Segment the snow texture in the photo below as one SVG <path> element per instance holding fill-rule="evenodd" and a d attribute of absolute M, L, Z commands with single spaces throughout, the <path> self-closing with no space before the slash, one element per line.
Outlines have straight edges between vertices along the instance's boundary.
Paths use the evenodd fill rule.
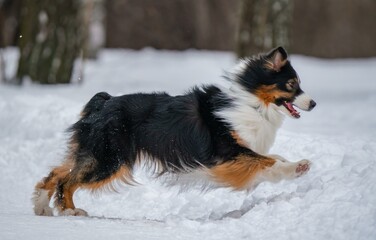
<path fill-rule="evenodd" d="M 76 121 L 82 106 L 98 91 L 108 91 L 112 96 L 140 91 L 145 92 L 165 90 L 172 94 L 179 94 L 196 84 L 209 83 L 226 83 L 220 76 L 235 63 L 235 57 L 229 53 L 188 50 L 184 52 L 145 50 L 140 51 L 122 50 L 106 50 L 101 53 L 98 61 L 89 61 L 85 66 L 85 79 L 82 85 L 56 86 L 42 86 L 30 83 L 20 87 L 0 85 L 0 239 L 134 239 L 372 239 L 376 238 L 376 59 L 340 60 L 322 60 L 298 56 L 291 56 L 292 62 L 300 76 L 303 88 L 319 105 L 311 112 L 303 112 L 300 120 L 286 119 L 271 151 L 293 161 L 308 158 L 313 164 L 310 172 L 301 178 L 276 184 L 264 183 L 251 193 L 219 189 L 201 193 L 197 187 L 180 194 L 178 188 L 169 188 L 150 178 L 141 169 L 136 172 L 136 180 L 143 184 L 136 187 L 119 187 L 119 193 L 105 193 L 94 196 L 84 191 L 77 192 L 74 197 L 77 206 L 88 211 L 90 217 L 47 217 L 35 216 L 32 210 L 31 198 L 34 185 L 49 172 L 50 167 L 59 164 L 65 152 L 67 136 L 63 130 Z M 6 49 L 7 76 L 14 74 L 18 55 L 16 49 Z"/>

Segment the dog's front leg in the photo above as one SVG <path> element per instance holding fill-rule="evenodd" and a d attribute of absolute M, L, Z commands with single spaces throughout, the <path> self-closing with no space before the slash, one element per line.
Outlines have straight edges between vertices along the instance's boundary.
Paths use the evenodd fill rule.
<path fill-rule="evenodd" d="M 265 171 L 260 172 L 260 173 L 257 180 L 260 181 L 278 182 L 282 180 L 287 179 L 287 180 L 296 178 L 301 176 L 305 174 L 309 171 L 311 163 L 309 160 L 304 159 L 300 161 L 296 162 L 291 162 L 277 155 L 279 157 L 273 159 L 277 159 L 276 160 L 275 164 L 271 167 L 270 168 L 266 168 Z"/>
<path fill-rule="evenodd" d="M 310 161 L 306 160 L 302 160 L 298 162 L 290 162 L 283 158 L 277 155 L 263 156 L 249 150 L 248 152 L 243 152 L 236 155 L 233 160 L 225 162 L 210 169 L 210 173 L 214 180 L 226 186 L 241 190 L 242 189 L 253 189 L 260 183 L 264 181 L 277 182 L 286 179 L 293 179 L 306 173 L 310 168 Z"/>

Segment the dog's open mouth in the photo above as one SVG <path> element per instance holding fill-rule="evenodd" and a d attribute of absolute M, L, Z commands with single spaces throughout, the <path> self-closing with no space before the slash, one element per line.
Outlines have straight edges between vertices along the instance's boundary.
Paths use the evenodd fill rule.
<path fill-rule="evenodd" d="M 300 118 L 300 113 L 297 111 L 296 110 L 291 102 L 288 102 L 284 101 L 283 104 L 284 107 L 289 111 L 292 116 L 296 118 Z"/>

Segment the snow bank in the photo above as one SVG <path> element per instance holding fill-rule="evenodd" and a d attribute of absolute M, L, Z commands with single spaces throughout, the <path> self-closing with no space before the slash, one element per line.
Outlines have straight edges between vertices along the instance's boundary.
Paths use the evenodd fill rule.
<path fill-rule="evenodd" d="M 314 111 L 303 114 L 300 120 L 287 119 L 279 133 L 272 151 L 294 161 L 306 158 L 313 162 L 312 170 L 302 178 L 275 184 L 263 183 L 252 193 L 238 192 L 222 189 L 201 193 L 197 188 L 179 194 L 178 189 L 165 187 L 158 181 L 154 181 L 141 171 L 137 171 L 137 180 L 145 184 L 138 187 L 126 187 L 119 190 L 120 194 L 112 193 L 93 196 L 82 190 L 75 195 L 76 206 L 86 209 L 92 217 L 44 217 L 34 216 L 30 199 L 35 183 L 48 173 L 50 167 L 59 163 L 64 155 L 66 137 L 64 130 L 76 120 L 82 107 L 95 92 L 104 91 L 116 95 L 139 91 L 145 92 L 165 90 L 172 94 L 182 93 L 195 84 L 224 82 L 220 76 L 235 63 L 234 55 L 228 53 L 197 51 L 175 52 L 146 49 L 142 51 L 118 50 L 107 50 L 102 52 L 98 61 L 91 61 L 86 64 L 84 84 L 80 85 L 60 86 L 42 86 L 31 84 L 22 87 L 0 86 L 0 239 L 101 239 L 105 238 L 120 239 L 376 239 L 376 93 L 376 59 L 358 60 L 321 60 L 292 55 L 292 61 L 301 78 L 303 89 L 317 101 L 318 105 Z M 5 56 L 8 63 L 7 76 L 13 74 L 16 67 L 17 52 L 13 49 L 6 49 Z"/>

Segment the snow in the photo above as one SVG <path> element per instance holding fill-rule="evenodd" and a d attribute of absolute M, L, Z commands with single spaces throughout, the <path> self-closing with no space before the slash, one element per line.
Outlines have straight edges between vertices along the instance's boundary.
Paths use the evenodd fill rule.
<path fill-rule="evenodd" d="M 376 108 L 376 59 L 323 60 L 299 56 L 292 56 L 292 62 L 300 76 L 303 89 L 319 103 L 311 113 L 304 112 L 299 120 L 287 119 L 278 134 L 272 153 L 279 154 L 293 161 L 305 158 L 314 162 L 311 171 L 301 178 L 276 184 L 264 183 L 251 193 L 219 189 L 202 193 L 197 187 L 180 194 L 178 188 L 169 188 L 150 178 L 141 170 L 137 171 L 136 178 L 142 185 L 135 187 L 118 187 L 119 193 L 106 193 L 93 195 L 81 190 L 74 197 L 77 206 L 87 210 L 91 217 L 42 217 L 34 215 L 30 199 L 36 182 L 48 174 L 50 167 L 59 164 L 64 155 L 67 136 L 63 131 L 77 119 L 82 107 L 95 92 L 104 91 L 116 95 L 140 91 L 145 92 L 165 90 L 172 94 L 181 94 L 194 84 L 211 83 L 222 83 L 223 71 L 232 67 L 236 58 L 231 54 L 224 52 L 189 51 L 179 52 L 145 49 L 141 51 L 121 50 L 102 50 L 98 61 L 90 61 L 85 64 L 84 82 L 80 85 L 58 86 L 43 86 L 29 83 L 21 87 L 0 85 L 0 239 L 134 239 L 361 239 L 376 239 Z M 15 72 L 18 53 L 13 49 L 6 49 L 5 54 L 8 78 Z"/>

